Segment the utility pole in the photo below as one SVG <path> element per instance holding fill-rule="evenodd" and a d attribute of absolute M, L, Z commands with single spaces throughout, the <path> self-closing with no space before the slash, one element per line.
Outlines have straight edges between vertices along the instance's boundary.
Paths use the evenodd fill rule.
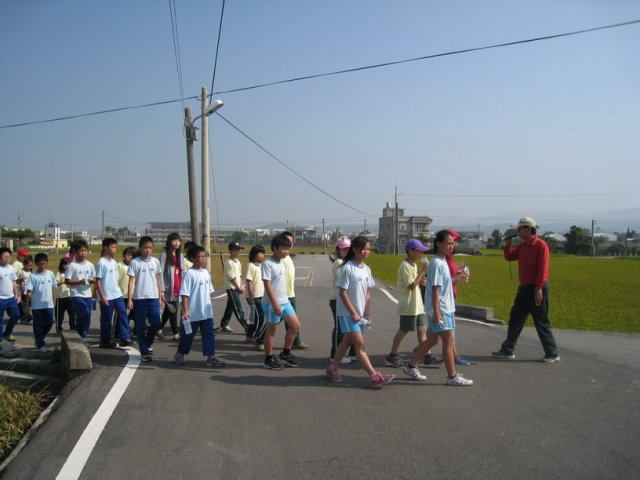
<path fill-rule="evenodd" d="M 103 209 L 102 213 L 101 232 L 101 236 L 103 241 L 105 237 L 105 223 L 104 225 L 105 213 Z"/>
<path fill-rule="evenodd" d="M 393 249 L 394 254 L 397 255 L 398 253 L 399 228 L 399 216 L 398 209 L 397 192 L 398 188 L 396 185 L 395 190 L 395 200 L 394 205 L 395 203 L 394 212 L 394 231 L 393 240 L 394 244 Z"/>
<path fill-rule="evenodd" d="M 211 257 L 210 252 L 211 248 L 210 227 L 210 208 L 209 185 L 209 173 L 208 156 L 209 150 L 208 127 L 208 116 L 206 112 L 209 103 L 208 98 L 208 91 L 206 86 L 202 86 L 201 94 L 201 134 L 202 138 L 201 143 L 201 169 L 202 219 L 203 229 L 202 244 L 205 249 L 207 257 L 206 269 L 211 273 Z"/>
<path fill-rule="evenodd" d="M 187 154 L 188 183 L 189 197 L 189 203 L 191 230 L 191 241 L 198 242 L 200 238 L 199 226 L 197 213 L 195 180 L 193 142 L 197 139 L 197 133 L 192 121 L 191 109 L 188 107 L 185 108 L 185 131 Z"/>
<path fill-rule="evenodd" d="M 325 220 L 323 217 L 322 222 L 322 229 L 323 249 L 323 254 L 325 254 L 326 256 L 327 250 L 327 243 L 325 233 Z"/>
<path fill-rule="evenodd" d="M 595 220 L 592 219 L 591 226 L 591 256 L 594 257 L 595 255 L 595 247 L 594 234 Z"/>

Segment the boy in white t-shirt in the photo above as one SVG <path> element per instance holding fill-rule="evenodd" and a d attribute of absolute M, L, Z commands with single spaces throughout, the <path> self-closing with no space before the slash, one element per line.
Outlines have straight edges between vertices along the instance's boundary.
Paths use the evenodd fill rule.
<path fill-rule="evenodd" d="M 93 297 L 91 285 L 95 283 L 95 267 L 87 260 L 88 252 L 88 245 L 86 241 L 82 240 L 75 241 L 76 250 L 76 254 L 75 258 L 67 267 L 65 274 L 65 284 L 69 286 L 72 305 L 76 318 L 76 329 L 81 338 L 85 339 L 89 331 L 93 304 Z"/>
<path fill-rule="evenodd" d="M 263 262 L 261 266 L 262 279 L 265 287 L 265 293 L 263 305 L 267 328 L 264 340 L 264 347 L 265 355 L 264 368 L 272 370 L 283 370 L 282 364 L 291 367 L 298 367 L 297 359 L 291 354 L 291 349 L 300 327 L 300 322 L 287 296 L 285 269 L 282 260 L 288 256 L 291 246 L 290 240 L 282 236 L 277 236 L 272 240 L 271 245 L 273 256 Z M 284 348 L 277 359 L 273 355 L 273 341 L 277 326 L 283 319 L 289 327 L 285 334 Z"/>
<path fill-rule="evenodd" d="M 140 349 L 142 362 L 148 362 L 152 360 L 154 338 L 156 333 L 161 328 L 160 308 L 164 301 L 163 275 L 159 260 L 151 256 L 153 249 L 153 239 L 148 236 L 142 236 L 139 242 L 140 256 L 132 260 L 128 269 L 129 282 L 128 287 L 128 309 L 134 309 L 135 331 Z M 150 324 L 149 328 L 145 331 L 147 318 Z"/>
<path fill-rule="evenodd" d="M 54 322 L 54 315 L 55 293 L 57 288 L 55 275 L 50 271 L 46 269 L 48 262 L 48 256 L 44 253 L 39 253 L 35 255 L 36 271 L 29 276 L 26 287 L 27 293 L 31 301 L 31 309 L 33 317 L 33 334 L 36 347 L 40 353 L 48 353 L 49 349 L 44 339 L 52 327 Z"/>
<path fill-rule="evenodd" d="M 244 330 L 246 335 L 247 330 L 247 326 L 241 301 L 240 296 L 244 291 L 242 280 L 242 266 L 239 259 L 240 251 L 244 248 L 239 242 L 232 242 L 228 244 L 229 257 L 224 263 L 224 284 L 227 295 L 227 304 L 219 325 L 215 331 L 225 333 L 234 333 L 229 325 L 232 315 L 235 315 Z"/>
<path fill-rule="evenodd" d="M 11 333 L 13 328 L 18 321 L 19 315 L 18 303 L 20 298 L 15 270 L 9 263 L 11 256 L 11 250 L 6 247 L 1 247 L 0 250 L 0 356 L 7 358 L 11 358 L 18 355 L 11 343 L 16 342 Z M 3 336 L 3 319 L 5 310 L 9 317 L 7 328 Z M 2 341 L 7 339 L 7 343 Z"/>
<path fill-rule="evenodd" d="M 211 302 L 211 295 L 214 290 L 209 272 L 205 269 L 207 261 L 205 248 L 195 245 L 188 250 L 187 255 L 193 266 L 183 274 L 179 293 L 181 297 L 182 317 L 181 333 L 177 351 L 174 358 L 177 365 L 184 365 L 184 356 L 189 353 L 196 333 L 200 329 L 202 340 L 202 351 L 206 359 L 205 364 L 210 367 L 222 368 L 226 363 L 215 356 L 215 338 L 213 322 L 213 310 Z"/>

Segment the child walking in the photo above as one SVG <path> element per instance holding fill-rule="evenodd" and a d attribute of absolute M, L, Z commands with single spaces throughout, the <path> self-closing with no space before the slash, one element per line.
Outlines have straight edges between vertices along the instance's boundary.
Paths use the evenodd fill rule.
<path fill-rule="evenodd" d="M 70 287 L 71 302 L 75 313 L 76 321 L 76 329 L 81 338 L 84 340 L 89 332 L 93 302 L 91 285 L 95 283 L 95 269 L 92 263 L 87 261 L 88 251 L 88 245 L 86 241 L 82 240 L 75 241 L 75 259 L 69 264 L 65 273 L 65 284 Z"/>
<path fill-rule="evenodd" d="M 453 293 L 453 283 L 449 268 L 446 261 L 446 255 L 452 253 L 454 246 L 453 236 L 449 230 L 441 230 L 436 235 L 434 242 L 435 257 L 430 264 L 428 270 L 425 300 L 429 333 L 426 340 L 419 345 L 409 363 L 403 367 L 403 371 L 414 380 L 419 381 L 427 380 L 425 376 L 420 373 L 417 367 L 420 358 L 441 339 L 443 346 L 443 355 L 447 373 L 446 385 L 455 386 L 472 386 L 473 381 L 464 377 L 456 371 L 454 344 L 455 316 L 455 305 Z M 463 273 L 458 280 L 463 278 Z"/>
<path fill-rule="evenodd" d="M 244 293 L 244 288 L 242 285 L 242 266 L 239 258 L 240 250 L 244 248 L 239 242 L 232 242 L 228 244 L 229 257 L 224 264 L 224 272 L 225 288 L 227 295 L 227 302 L 225 310 L 219 326 L 216 331 L 227 333 L 234 333 L 229 324 L 232 315 L 235 315 L 244 330 L 246 335 L 247 327 L 240 298 L 240 294 Z"/>
<path fill-rule="evenodd" d="M 9 263 L 11 256 L 11 250 L 6 247 L 0 247 L 0 356 L 7 358 L 12 358 L 17 356 L 18 354 L 11 344 L 15 342 L 12 331 L 20 315 L 18 307 L 20 300 L 19 290 L 17 284 L 17 277 L 15 269 Z M 7 325 L 7 331 L 3 332 L 3 319 L 5 310 L 10 318 Z"/>
<path fill-rule="evenodd" d="M 158 338 L 163 339 L 163 330 L 168 320 L 171 327 L 173 341 L 178 341 L 179 337 L 178 322 L 178 303 L 180 295 L 180 289 L 183 273 L 187 270 L 184 257 L 181 250 L 182 241 L 180 235 L 176 232 L 172 232 L 167 237 L 165 246 L 160 254 L 159 259 L 163 274 L 163 279 L 165 287 L 165 303 L 161 318 L 162 320 L 161 328 L 157 334 Z"/>
<path fill-rule="evenodd" d="M 285 267 L 283 261 L 289 254 L 292 245 L 290 240 L 283 236 L 275 236 L 271 243 L 273 255 L 262 263 L 261 270 L 265 293 L 264 312 L 267 327 L 264 339 L 265 360 L 263 367 L 270 370 L 282 370 L 284 365 L 291 367 L 298 367 L 297 359 L 290 353 L 300 325 L 298 318 L 287 296 Z M 285 334 L 284 348 L 277 359 L 273 354 L 273 342 L 278 324 L 283 320 L 289 327 Z"/>
<path fill-rule="evenodd" d="M 246 292 L 246 298 L 249 305 L 249 312 L 247 324 L 247 339 L 253 342 L 258 350 L 264 350 L 264 337 L 265 331 L 264 312 L 261 301 L 264 294 L 264 284 L 262 280 L 261 269 L 261 264 L 264 260 L 265 256 L 265 248 L 261 245 L 254 245 L 249 252 L 249 262 L 245 276 Z"/>
<path fill-rule="evenodd" d="M 153 249 L 153 239 L 148 236 L 142 236 L 139 242 L 140 256 L 132 260 L 128 269 L 129 280 L 128 285 L 128 301 L 127 305 L 130 310 L 134 309 L 135 332 L 140 350 L 142 362 L 150 362 L 152 358 L 154 337 L 161 325 L 160 308 L 164 300 L 164 294 L 162 272 L 159 260 L 151 256 Z M 150 325 L 145 333 L 146 322 L 148 318 Z"/>
<path fill-rule="evenodd" d="M 75 314 L 71 304 L 71 300 L 69 287 L 65 283 L 65 279 L 64 277 L 67 267 L 71 261 L 68 257 L 62 257 L 59 263 L 58 270 L 55 275 L 57 288 L 56 293 L 56 332 L 58 333 L 63 330 L 63 324 L 65 313 L 69 316 L 69 328 L 75 330 Z"/>
<path fill-rule="evenodd" d="M 55 276 L 52 271 L 47 270 L 48 262 L 48 256 L 44 253 L 35 254 L 36 271 L 30 275 L 26 286 L 27 294 L 30 298 L 31 302 L 31 309 L 33 317 L 33 333 L 35 345 L 39 352 L 45 354 L 49 352 L 49 348 L 46 343 L 45 338 L 54 324 L 54 310 L 56 287 L 56 281 Z"/>
<path fill-rule="evenodd" d="M 100 303 L 100 348 L 116 348 L 116 343 L 111 340 L 112 328 L 112 318 L 115 312 L 117 316 L 117 322 L 121 347 L 130 346 L 132 343 L 124 298 L 118 282 L 118 266 L 114 258 L 117 251 L 117 241 L 113 238 L 105 238 L 102 243 L 102 255 L 97 264 L 96 273 L 96 289 Z"/>
<path fill-rule="evenodd" d="M 226 363 L 215 356 L 215 339 L 213 319 L 213 310 L 211 302 L 211 295 L 214 290 L 209 272 L 205 269 L 207 261 L 206 250 L 202 247 L 197 245 L 190 248 L 187 253 L 193 266 L 183 274 L 180 290 L 182 313 L 182 324 L 178 347 L 174 358 L 177 365 L 184 365 L 184 356 L 189 353 L 196 333 L 200 329 L 202 340 L 202 351 L 206 359 L 205 364 L 209 367 L 222 368 Z"/>
<path fill-rule="evenodd" d="M 339 290 L 336 284 L 340 271 L 340 266 L 342 265 L 351 245 L 351 241 L 348 236 L 342 236 L 337 239 L 336 245 L 335 258 L 333 259 L 331 281 L 331 289 L 329 299 L 329 303 L 333 319 L 333 327 L 331 341 L 330 361 L 334 361 L 336 351 L 343 339 L 344 335 L 340 329 L 337 321 L 336 312 L 336 304 Z M 354 346 L 352 344 L 349 350 L 349 354 L 344 356 L 341 361 L 342 364 L 348 364 L 356 359 Z"/>
<path fill-rule="evenodd" d="M 355 349 L 357 358 L 361 365 L 370 376 L 370 384 L 375 387 L 380 387 L 392 381 L 396 377 L 392 375 L 383 375 L 374 369 L 365 350 L 363 331 L 366 326 L 372 326 L 370 311 L 370 289 L 375 286 L 370 268 L 364 263 L 370 252 L 370 245 L 365 236 L 358 236 L 352 242 L 348 253 L 344 260 L 337 282 L 339 293 L 337 300 L 336 311 L 339 327 L 344 334 L 343 340 L 339 346 L 333 361 L 327 366 L 326 373 L 333 382 L 342 382 L 343 379 L 338 370 L 338 366 L 352 344 Z"/>

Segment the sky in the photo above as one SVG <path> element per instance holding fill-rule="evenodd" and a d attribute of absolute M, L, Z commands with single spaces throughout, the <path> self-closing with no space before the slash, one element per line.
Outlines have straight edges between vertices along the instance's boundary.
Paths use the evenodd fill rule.
<path fill-rule="evenodd" d="M 214 85 L 212 99 L 222 99 L 225 106 L 209 118 L 212 159 L 211 216 L 213 229 L 289 222 L 301 225 L 377 224 L 385 203 L 397 201 L 408 215 L 430 215 L 436 226 L 497 225 L 512 223 L 525 214 L 547 224 L 590 224 L 592 218 L 605 231 L 620 223 L 640 229 L 640 54 L 640 23 L 576 35 L 428 59 L 233 92 L 229 90 L 313 75 L 577 31 L 640 19 L 640 2 L 629 0 L 589 1 L 497 1 L 226 0 L 214 79 L 213 74 L 223 0 L 196 1 L 3 0 L 0 4 L 0 164 L 4 170 L 0 190 L 0 225 L 41 230 L 51 220 L 66 229 L 100 231 L 103 211 L 106 225 L 140 227 L 148 222 L 189 220 L 184 117 L 184 106 L 199 115 L 201 87 Z M 17 124 L 174 100 L 166 104 L 65 120 L 11 127 Z M 172 10 L 176 20 L 180 62 L 177 68 L 172 29 Z M 194 144 L 199 169 L 201 142 Z"/>

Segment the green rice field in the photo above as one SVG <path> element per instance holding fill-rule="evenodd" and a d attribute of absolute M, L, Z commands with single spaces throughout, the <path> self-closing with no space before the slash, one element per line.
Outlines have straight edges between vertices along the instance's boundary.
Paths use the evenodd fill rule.
<path fill-rule="evenodd" d="M 594 258 L 563 255 L 552 255 L 550 265 L 550 317 L 553 328 L 617 332 L 640 332 L 640 257 Z M 517 262 L 505 262 L 501 251 L 487 251 L 483 256 L 456 256 L 456 261 L 465 263 L 471 271 L 469 283 L 459 285 L 457 303 L 495 308 L 495 317 L 506 321 L 519 283 Z M 375 277 L 395 287 L 397 269 L 404 256 L 371 254 L 367 261 Z"/>

